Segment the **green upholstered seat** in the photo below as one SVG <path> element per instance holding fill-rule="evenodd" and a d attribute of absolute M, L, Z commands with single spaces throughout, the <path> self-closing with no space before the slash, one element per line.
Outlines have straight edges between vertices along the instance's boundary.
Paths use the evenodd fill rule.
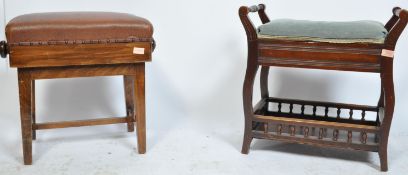
<path fill-rule="evenodd" d="M 366 20 L 362 21 L 342 22 L 336 22 L 314 21 L 285 19 L 276 19 L 278 20 L 273 20 L 268 23 L 261 25 L 258 29 L 258 38 L 267 38 L 285 40 L 292 40 L 313 41 L 318 42 L 341 43 L 376 43 L 380 44 L 383 43 L 388 33 L 383 24 L 379 22 Z"/>

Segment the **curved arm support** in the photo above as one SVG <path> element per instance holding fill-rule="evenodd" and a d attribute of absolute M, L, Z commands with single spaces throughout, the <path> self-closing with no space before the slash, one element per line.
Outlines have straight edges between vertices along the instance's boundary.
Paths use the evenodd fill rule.
<path fill-rule="evenodd" d="M 264 24 L 270 21 L 268 17 L 265 12 L 265 10 L 266 6 L 263 4 L 258 4 L 260 5 L 249 6 L 251 7 L 244 6 L 240 7 L 239 11 L 239 15 L 242 23 L 246 32 L 248 41 L 253 41 L 257 39 L 257 32 L 255 27 L 250 19 L 249 19 L 248 15 L 251 11 L 251 13 L 258 12 L 258 14 L 263 24 Z"/>
<path fill-rule="evenodd" d="M 264 4 L 260 4 L 258 5 L 263 7 L 258 11 L 258 14 L 260 18 L 262 23 L 264 24 L 270 22 L 270 20 L 266 13 L 265 12 L 266 6 Z"/>
<path fill-rule="evenodd" d="M 399 18 L 397 15 L 397 11 L 401 10 L 401 8 L 399 7 L 394 7 L 392 11 L 393 15 L 390 19 L 386 24 L 385 27 L 387 29 L 388 33 L 397 22 L 398 22 Z M 399 13 L 398 14 L 399 16 Z"/>
<path fill-rule="evenodd" d="M 407 10 L 397 7 L 393 9 L 393 16 L 385 26 L 388 31 L 389 29 L 389 33 L 385 40 L 385 48 L 389 50 L 394 50 L 397 42 L 399 38 L 406 26 L 408 22 L 408 12 Z"/>

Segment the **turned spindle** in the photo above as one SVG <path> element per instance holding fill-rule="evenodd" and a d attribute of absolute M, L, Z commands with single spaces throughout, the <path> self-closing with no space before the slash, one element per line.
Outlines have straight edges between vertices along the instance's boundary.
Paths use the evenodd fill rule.
<path fill-rule="evenodd" d="M 306 139 L 309 135 L 309 127 L 304 127 L 304 136 Z"/>
<path fill-rule="evenodd" d="M 293 111 L 293 104 L 291 102 L 289 108 L 289 113 L 291 113 L 292 115 Z"/>
<path fill-rule="evenodd" d="M 350 120 L 353 119 L 353 109 L 350 109 L 349 115 L 351 116 L 349 118 Z"/>
<path fill-rule="evenodd" d="M 282 134 L 282 127 L 283 129 L 282 124 L 279 124 L 277 127 L 277 134 L 280 135 Z"/>
<path fill-rule="evenodd" d="M 347 141 L 348 143 L 352 143 L 352 131 L 348 131 L 347 137 Z"/>
<path fill-rule="evenodd" d="M 291 136 L 295 136 L 295 132 L 296 132 L 295 126 L 290 126 L 290 134 Z"/>
<path fill-rule="evenodd" d="M 364 144 L 368 143 L 367 142 L 367 137 L 368 139 L 367 134 L 366 132 L 362 132 L 361 137 L 361 142 Z"/>
<path fill-rule="evenodd" d="M 319 137 L 317 138 L 322 139 L 323 139 L 323 128 L 320 128 L 319 131 Z"/>
<path fill-rule="evenodd" d="M 316 116 L 317 107 L 315 106 L 313 106 L 313 116 Z"/>
<path fill-rule="evenodd" d="M 333 140 L 336 141 L 338 140 L 339 130 L 335 129 L 333 132 Z"/>
<path fill-rule="evenodd" d="M 341 118 L 340 117 L 341 112 L 341 108 L 337 108 L 337 119 Z"/>

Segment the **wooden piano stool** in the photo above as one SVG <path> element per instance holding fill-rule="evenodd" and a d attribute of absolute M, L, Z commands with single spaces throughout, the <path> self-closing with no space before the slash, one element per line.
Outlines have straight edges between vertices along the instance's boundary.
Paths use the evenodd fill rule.
<path fill-rule="evenodd" d="M 374 21 L 337 22 L 318 22 L 299 20 L 270 20 L 265 12 L 265 5 L 262 4 L 250 7 L 243 6 L 239 10 L 239 15 L 247 35 L 248 49 L 247 67 L 243 89 L 243 103 L 245 118 L 245 129 L 242 153 L 248 154 L 252 138 L 266 139 L 319 146 L 378 152 L 380 157 L 382 171 L 387 171 L 387 149 L 389 133 L 393 116 L 395 98 L 393 80 L 393 72 L 394 50 L 399 37 L 407 24 L 408 18 L 408 11 L 397 7 L 393 9 L 393 16 L 385 25 Z M 377 106 L 373 106 L 276 98 L 270 97 L 268 91 L 268 76 L 270 67 L 278 67 L 316 69 L 378 73 L 381 78 L 381 94 Z M 262 98 L 256 105 L 252 105 L 254 80 L 259 68 L 261 68 L 260 75 L 261 94 Z M 249 12 L 257 12 L 263 24 L 257 28 L 252 23 L 248 17 Z M 365 117 L 368 112 L 377 113 L 377 118 L 372 120 Z M 277 110 L 269 109 L 270 104 L 276 104 Z M 330 115 L 328 110 L 335 110 L 338 115 Z M 324 114 L 317 114 L 317 109 L 323 109 Z M 294 106 L 300 107 L 300 112 L 295 112 Z M 288 111 L 282 110 L 284 106 L 288 107 Z M 313 112 L 306 113 L 307 108 Z M 343 117 L 345 112 L 349 117 Z"/>

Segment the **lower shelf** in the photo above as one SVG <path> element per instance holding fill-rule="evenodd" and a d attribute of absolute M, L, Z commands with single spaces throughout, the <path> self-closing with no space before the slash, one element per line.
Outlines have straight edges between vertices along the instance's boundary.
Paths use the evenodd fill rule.
<path fill-rule="evenodd" d="M 378 144 L 374 142 L 372 143 L 362 144 L 357 143 L 359 142 L 348 142 L 343 140 L 339 140 L 335 141 L 329 138 L 325 138 L 319 139 L 315 136 L 303 137 L 299 136 L 295 136 L 295 137 L 285 134 L 280 135 L 263 133 L 260 131 L 254 131 L 253 134 L 253 138 L 274 140 L 291 143 L 305 144 L 309 145 L 325 147 L 330 147 L 347 149 L 360 150 L 376 152 L 378 152 Z"/>
<path fill-rule="evenodd" d="M 252 134 L 254 138 L 268 139 L 305 144 L 318 145 L 353 149 L 371 151 L 378 151 L 378 135 L 380 131 L 379 108 L 375 106 L 370 106 L 349 104 L 311 101 L 298 100 L 274 98 L 264 98 L 254 107 L 253 130 Z M 375 114 L 368 118 L 367 113 Z M 347 117 L 344 117 L 344 110 L 347 114 Z"/>

